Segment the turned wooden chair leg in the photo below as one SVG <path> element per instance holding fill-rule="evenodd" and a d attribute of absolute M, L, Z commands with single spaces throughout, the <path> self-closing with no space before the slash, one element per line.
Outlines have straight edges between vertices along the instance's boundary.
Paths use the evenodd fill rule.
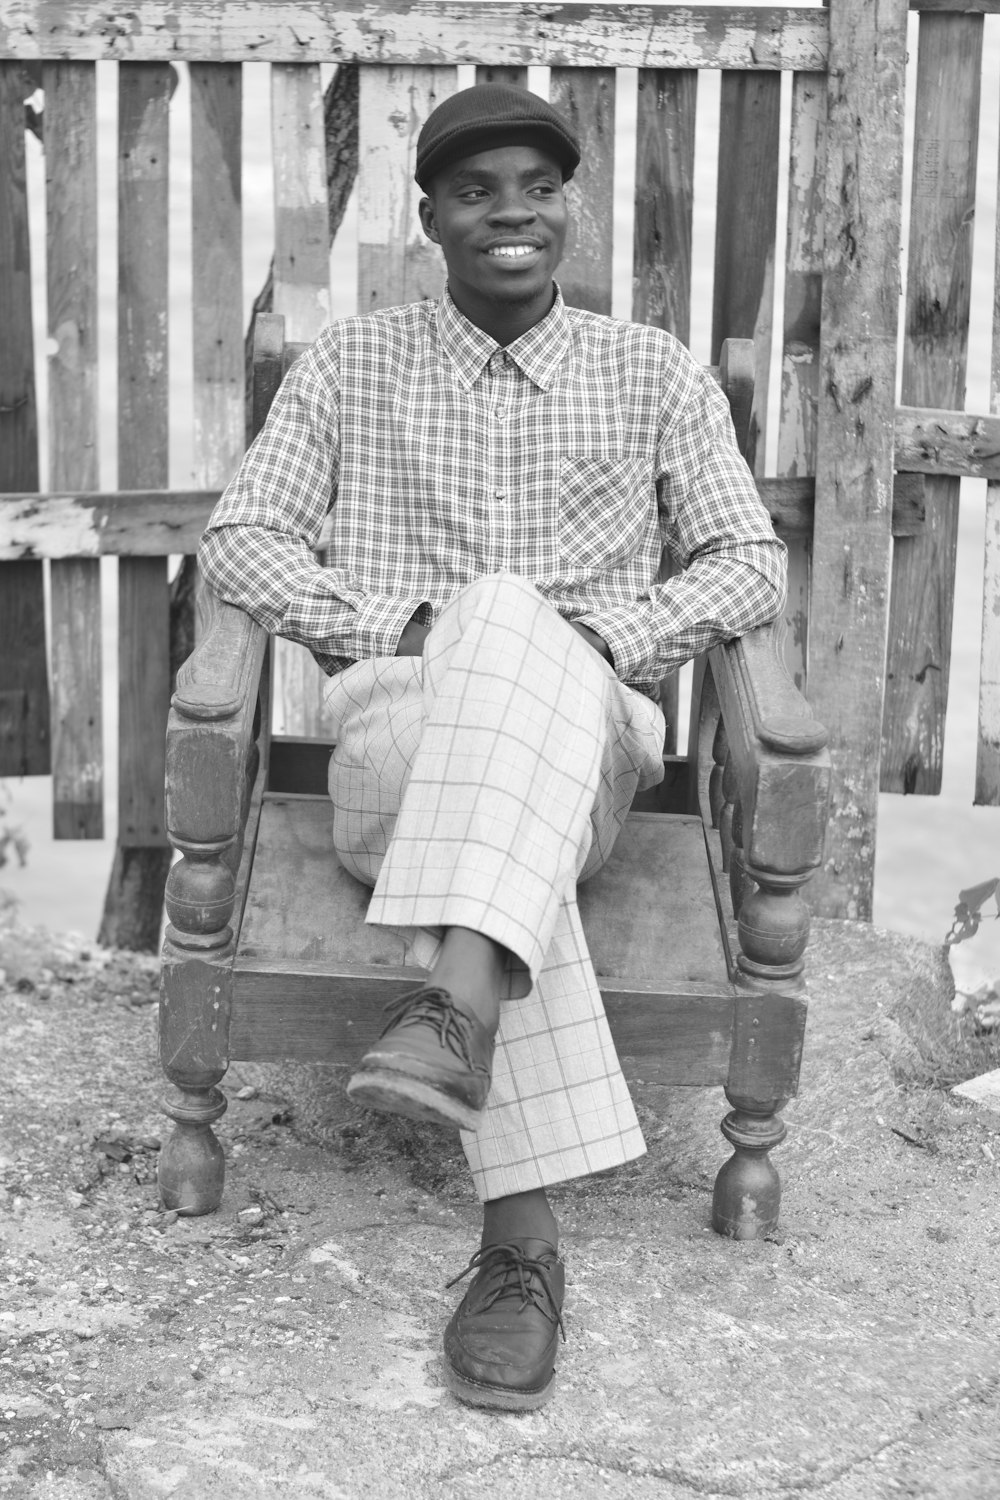
<path fill-rule="evenodd" d="M 713 1198 L 712 1223 L 717 1232 L 739 1239 L 759 1238 L 776 1230 L 781 1200 L 781 1181 L 768 1153 L 785 1139 L 786 1129 L 779 1112 L 797 1089 L 806 1015 L 802 979 L 810 916 L 799 891 L 811 872 L 777 874 L 751 868 L 744 862 L 742 810 L 737 800 L 722 813 L 731 830 L 729 869 L 732 900 L 738 923 L 739 949 L 737 967 L 742 996 L 738 999 L 726 1096 L 732 1107 L 720 1126 L 734 1153 L 718 1173 Z"/>
<path fill-rule="evenodd" d="M 184 857 L 172 868 L 167 884 L 166 903 L 169 918 L 161 974 L 160 1019 L 160 1057 L 163 1070 L 178 1092 L 162 1106 L 175 1125 L 160 1153 L 158 1179 L 163 1206 L 185 1215 L 200 1215 L 217 1209 L 223 1196 L 225 1157 L 212 1128 L 228 1105 L 218 1085 L 227 1070 L 232 986 L 233 935 L 229 924 L 235 897 L 233 877 L 223 857 L 227 846 L 179 844 Z"/>
<path fill-rule="evenodd" d="M 781 1197 L 780 1177 L 767 1153 L 785 1138 L 786 1128 L 778 1112 L 785 1100 L 759 1101 L 736 1095 L 727 1088 L 726 1096 L 733 1108 L 721 1124 L 722 1133 L 734 1148 L 734 1154 L 718 1172 L 713 1193 L 712 1226 L 718 1233 L 737 1239 L 759 1238 L 774 1231 L 778 1222 Z"/>

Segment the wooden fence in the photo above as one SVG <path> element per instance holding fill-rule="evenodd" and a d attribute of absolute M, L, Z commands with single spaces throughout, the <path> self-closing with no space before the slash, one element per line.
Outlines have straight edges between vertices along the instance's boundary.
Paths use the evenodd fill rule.
<path fill-rule="evenodd" d="M 763 381 L 755 418 L 758 483 L 791 553 L 789 663 L 830 732 L 836 774 L 825 867 L 813 883 L 813 907 L 829 915 L 871 916 L 878 788 L 930 794 L 940 789 L 960 474 L 989 478 L 977 802 L 1000 802 L 1000 391 L 1000 292 L 994 304 L 991 412 L 963 412 L 984 14 L 1000 12 L 1000 0 L 910 0 L 920 15 L 908 276 L 903 306 L 902 405 L 896 402 L 907 0 L 831 0 L 830 6 L 609 5 L 356 0 L 333 7 L 289 0 L 138 0 L 121 14 L 89 0 L 5 0 L 0 15 L 0 634 L 0 775 L 53 773 L 56 836 L 91 838 L 103 834 L 99 557 L 117 556 L 119 581 L 119 882 L 162 880 L 169 857 L 163 819 L 163 736 L 172 664 L 167 556 L 192 553 L 214 498 L 242 452 L 245 426 L 241 272 L 241 63 L 270 62 L 276 234 L 272 298 L 293 339 L 313 338 L 328 316 L 329 173 L 320 64 L 359 65 L 359 308 L 438 294 L 442 267 L 419 233 L 412 171 L 416 134 L 432 104 L 457 86 L 457 66 L 526 83 L 528 64 L 550 67 L 550 97 L 576 121 L 585 148 L 572 190 L 578 229 L 560 277 L 568 302 L 610 312 L 617 69 L 638 69 L 632 316 L 689 337 L 695 134 L 699 73 L 721 70 L 712 337 L 753 336 L 764 370 L 776 340 L 782 349 L 780 402 L 769 411 Z M 192 132 L 194 492 L 170 491 L 167 458 L 167 320 L 170 103 L 176 63 L 189 65 Z M 118 63 L 118 493 L 98 491 L 95 63 Z M 39 495 L 25 156 L 26 98 L 40 85 L 44 98 L 50 493 Z M 284 664 L 287 699 L 316 705 L 306 657 L 299 651 Z M 782 157 L 789 161 L 786 244 L 775 243 Z M 782 139 L 781 72 L 792 73 L 788 134 Z M 768 427 L 776 428 L 777 473 L 763 473 Z M 774 306 L 775 266 L 784 254 L 784 307 Z"/>

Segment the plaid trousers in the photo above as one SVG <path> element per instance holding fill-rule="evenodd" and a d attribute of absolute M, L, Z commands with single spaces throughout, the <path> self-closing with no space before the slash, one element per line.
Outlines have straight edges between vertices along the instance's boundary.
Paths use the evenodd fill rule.
<path fill-rule="evenodd" d="M 461 1133 L 477 1192 L 483 1201 L 610 1168 L 644 1153 L 645 1146 L 608 1026 L 576 905 L 576 886 L 606 861 L 636 790 L 661 780 L 664 725 L 659 706 L 619 682 L 613 671 L 525 579 L 501 572 L 467 586 L 443 609 L 425 643 L 424 656 L 360 660 L 335 678 L 328 701 L 338 729 L 329 778 L 337 855 L 351 873 L 374 888 L 366 920 L 402 931 L 413 963 L 431 968 L 445 927 L 460 925 L 484 933 L 511 952 L 490 1093 L 480 1130 Z"/>

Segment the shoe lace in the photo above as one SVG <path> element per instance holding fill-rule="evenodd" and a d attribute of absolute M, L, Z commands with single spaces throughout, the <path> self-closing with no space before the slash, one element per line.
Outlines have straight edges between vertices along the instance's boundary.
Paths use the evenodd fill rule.
<path fill-rule="evenodd" d="M 436 1029 L 439 1041 L 474 1071 L 488 1071 L 473 1059 L 471 1048 L 472 1019 L 456 1006 L 447 990 L 434 987 L 427 987 L 405 994 L 390 1002 L 383 1009 L 388 1019 L 380 1035 L 385 1036 L 390 1030 L 416 1024 L 430 1024 Z"/>
<path fill-rule="evenodd" d="M 485 1295 L 484 1308 L 491 1307 L 501 1299 L 519 1296 L 519 1311 L 532 1304 L 550 1321 L 556 1322 L 565 1343 L 566 1334 L 560 1308 L 550 1281 L 545 1261 L 526 1255 L 521 1246 L 514 1242 L 483 1247 L 473 1255 L 465 1269 L 445 1284 L 448 1289 L 472 1273 L 482 1271 L 496 1282 Z"/>

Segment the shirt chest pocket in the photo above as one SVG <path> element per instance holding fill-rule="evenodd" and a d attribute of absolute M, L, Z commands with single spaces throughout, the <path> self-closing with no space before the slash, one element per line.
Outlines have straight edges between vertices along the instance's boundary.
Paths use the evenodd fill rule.
<path fill-rule="evenodd" d="M 590 572 L 603 572 L 623 564 L 639 550 L 646 529 L 651 503 L 648 465 L 638 458 L 588 457 L 564 457 L 560 463 L 559 486 L 559 547 L 561 563 L 566 566 L 585 569 Z"/>

